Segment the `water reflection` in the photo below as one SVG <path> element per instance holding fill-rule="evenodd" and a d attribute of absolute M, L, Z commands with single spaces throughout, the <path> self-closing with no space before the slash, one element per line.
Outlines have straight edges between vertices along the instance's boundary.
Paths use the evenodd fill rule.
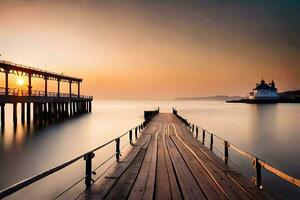
<path fill-rule="evenodd" d="M 52 167 L 94 148 L 115 137 L 120 135 L 138 124 L 143 120 L 143 111 L 160 107 L 162 112 L 170 112 L 172 107 L 177 107 L 178 111 L 194 123 L 201 125 L 212 132 L 267 161 L 276 167 L 296 177 L 300 178 L 300 139 L 299 135 L 300 125 L 300 106 L 296 104 L 258 105 L 236 104 L 228 104 L 218 101 L 106 101 L 93 103 L 93 113 L 48 126 L 20 125 L 13 129 L 12 120 L 7 120 L 7 125 L 1 133 L 0 142 L 0 189 Z M 65 185 L 58 183 L 53 179 L 46 181 L 48 192 L 61 190 Z M 69 173 L 79 175 L 77 177 L 62 175 L 58 178 L 69 182 L 71 178 L 80 178 L 85 170 L 80 168 Z M 111 154 L 114 148 L 97 153 L 96 158 L 101 159 Z M 272 184 L 273 180 L 269 181 L 267 176 L 263 178 L 265 184 Z M 13 119 L 9 114 L 8 107 L 7 112 L 7 119 Z M 32 187 L 37 191 L 36 186 Z"/>

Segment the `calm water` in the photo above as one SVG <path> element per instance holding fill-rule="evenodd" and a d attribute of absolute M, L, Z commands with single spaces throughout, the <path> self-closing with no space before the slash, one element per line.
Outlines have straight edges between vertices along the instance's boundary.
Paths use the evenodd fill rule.
<path fill-rule="evenodd" d="M 103 143 L 125 132 L 139 123 L 143 120 L 143 110 L 153 109 L 159 106 L 162 112 L 170 112 L 173 106 L 177 107 L 178 111 L 192 122 L 201 126 L 266 161 L 278 168 L 295 177 L 300 178 L 300 104 L 258 105 L 236 104 L 227 104 L 220 101 L 105 101 L 93 103 L 93 113 L 43 128 L 29 128 L 19 125 L 15 131 L 12 125 L 11 107 L 7 106 L 7 125 L 0 139 L 0 190 L 18 181 L 36 174 L 51 167 L 55 166 L 98 146 Z M 10 199 L 18 199 L 26 197 L 32 199 L 48 199 L 53 197 L 75 181 L 84 176 L 84 162 L 80 161 L 74 165 L 21 191 L 10 197 Z M 279 191 L 290 199 L 297 199 L 300 195 L 300 190 L 273 176 L 263 172 L 263 184 L 275 191 Z M 250 161 L 230 151 L 231 165 L 239 170 L 250 178 L 253 173 Z M 97 152 L 94 161 L 95 165 L 99 164 L 114 152 L 114 146 L 110 145 L 105 149 Z M 83 182 L 61 198 L 64 199 L 77 194 L 83 186 Z M 218 150 L 223 151 L 221 142 L 216 141 L 216 153 L 222 155 Z M 125 145 L 128 141 L 124 139 L 120 144 Z M 102 173 L 100 168 L 98 175 Z"/>

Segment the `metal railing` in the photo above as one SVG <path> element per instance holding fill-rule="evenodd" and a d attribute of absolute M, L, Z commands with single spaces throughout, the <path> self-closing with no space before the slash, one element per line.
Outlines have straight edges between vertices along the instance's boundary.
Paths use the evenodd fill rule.
<path fill-rule="evenodd" d="M 85 184 L 87 188 L 90 187 L 93 181 L 92 176 L 96 174 L 95 171 L 102 166 L 111 159 L 115 157 L 118 162 L 121 154 L 120 142 L 121 138 L 127 135 L 129 136 L 129 144 L 133 144 L 133 132 L 136 140 L 138 138 L 138 134 L 142 131 L 151 119 L 148 119 L 139 125 L 131 129 L 118 137 L 113 139 L 90 151 L 83 154 L 64 163 L 27 179 L 21 181 L 1 191 L 0 192 L 0 199 L 8 196 L 44 178 L 65 168 L 82 159 L 84 159 L 86 164 L 85 167 L 85 176 L 59 195 L 56 197 L 58 197 L 66 191 L 79 183 L 83 180 L 85 180 Z M 95 156 L 94 152 L 105 147 L 110 144 L 115 142 L 115 153 L 102 163 L 96 167 L 92 171 L 92 160 Z"/>
<path fill-rule="evenodd" d="M 229 157 L 229 148 L 230 148 L 241 155 L 248 158 L 252 160 L 252 164 L 255 170 L 256 174 L 255 181 L 254 181 L 257 187 L 262 188 L 262 168 L 263 168 L 268 171 L 282 179 L 298 187 L 300 187 L 300 180 L 289 175 L 273 167 L 265 161 L 261 159 L 256 156 L 245 151 L 235 145 L 220 137 L 208 131 L 200 126 L 195 125 L 190 123 L 185 119 L 179 115 L 175 109 L 173 109 L 173 113 L 189 128 L 191 132 L 196 134 L 195 135 L 196 139 L 200 140 L 202 144 L 203 145 L 205 145 L 205 142 L 206 134 L 209 134 L 209 146 L 211 151 L 213 151 L 214 143 L 214 138 L 216 138 L 222 141 L 224 145 L 224 158 L 223 158 L 225 163 L 228 163 Z M 203 130 L 202 131 L 202 135 L 201 139 L 199 139 L 199 129 Z"/>
<path fill-rule="evenodd" d="M 59 96 L 57 92 L 47 92 L 47 96 L 45 92 L 46 91 L 38 90 L 32 90 L 30 96 L 28 90 L 24 90 L 13 88 L 8 88 L 8 96 L 25 96 L 42 97 L 60 97 L 65 98 L 77 98 L 92 99 L 93 97 L 94 96 L 82 95 L 78 96 L 78 94 L 73 94 L 73 92 L 70 96 L 70 93 L 59 93 Z M 0 96 L 5 96 L 6 94 L 6 90 L 4 87 L 0 87 Z"/>

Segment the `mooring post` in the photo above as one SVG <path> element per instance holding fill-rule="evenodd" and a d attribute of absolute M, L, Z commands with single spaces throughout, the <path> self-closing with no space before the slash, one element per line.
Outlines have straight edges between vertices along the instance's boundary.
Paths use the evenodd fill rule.
<path fill-rule="evenodd" d="M 196 139 L 198 139 L 198 127 L 196 127 Z"/>
<path fill-rule="evenodd" d="M 25 122 L 25 103 L 21 103 L 21 123 L 24 124 Z"/>
<path fill-rule="evenodd" d="M 118 161 L 120 157 L 120 138 L 116 138 L 118 139 L 115 139 L 116 143 L 116 160 Z"/>
<path fill-rule="evenodd" d="M 13 103 L 13 123 L 15 127 L 17 124 L 17 103 Z"/>
<path fill-rule="evenodd" d="M 138 134 L 137 127 L 135 129 L 135 139 L 139 138 L 138 137 Z"/>
<path fill-rule="evenodd" d="M 211 134 L 210 141 L 210 150 L 213 151 L 213 134 Z"/>
<path fill-rule="evenodd" d="M 202 144 L 205 145 L 205 130 L 203 128 L 202 137 Z"/>
<path fill-rule="evenodd" d="M 229 146 L 227 141 L 224 141 L 224 162 L 227 163 L 228 163 L 228 146 Z"/>
<path fill-rule="evenodd" d="M 256 176 L 255 183 L 258 188 L 261 188 L 262 182 L 261 166 L 260 162 L 259 164 L 259 159 L 257 158 L 255 158 L 253 162 L 256 172 Z"/>
<path fill-rule="evenodd" d="M 132 143 L 132 130 L 130 130 L 129 133 L 129 139 L 131 145 Z"/>
<path fill-rule="evenodd" d="M 84 157 L 85 162 L 86 161 L 85 179 L 85 184 L 87 188 L 91 186 L 92 180 L 92 160 L 94 156 L 94 153 L 92 152 L 87 153 Z"/>

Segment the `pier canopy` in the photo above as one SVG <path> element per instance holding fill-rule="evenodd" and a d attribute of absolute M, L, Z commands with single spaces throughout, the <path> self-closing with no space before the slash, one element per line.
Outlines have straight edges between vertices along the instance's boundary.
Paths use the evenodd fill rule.
<path fill-rule="evenodd" d="M 37 68 L 14 63 L 8 61 L 0 60 L 0 72 L 5 73 L 5 87 L 0 87 L 0 96 L 38 96 L 51 97 L 49 96 L 60 98 L 60 97 L 79 98 L 87 98 L 92 99 L 92 96 L 84 96 L 80 94 L 80 83 L 84 80 L 81 78 L 64 75 L 63 73 L 57 73 L 44 70 Z M 28 85 L 26 90 L 18 88 L 9 88 L 9 75 L 26 76 L 28 77 Z M 32 78 L 39 78 L 44 79 L 44 90 L 32 90 L 33 86 L 32 85 Z M 53 80 L 57 82 L 57 92 L 48 92 L 48 80 Z M 60 89 L 61 85 L 61 82 L 65 82 L 69 84 L 69 93 L 61 93 Z M 74 95 L 72 92 L 72 84 L 77 84 L 77 91 Z M 23 80 L 21 84 L 25 84 Z"/>
<path fill-rule="evenodd" d="M 7 73 L 11 74 L 20 75 L 31 76 L 37 78 L 42 78 L 51 80 L 55 80 L 63 82 L 69 82 L 78 83 L 82 82 L 83 79 L 75 77 L 69 76 L 67 76 L 61 73 L 61 74 L 44 70 L 38 68 L 26 66 L 24 65 L 18 64 L 3 60 L 0 60 L 0 69 L 2 73 Z"/>

